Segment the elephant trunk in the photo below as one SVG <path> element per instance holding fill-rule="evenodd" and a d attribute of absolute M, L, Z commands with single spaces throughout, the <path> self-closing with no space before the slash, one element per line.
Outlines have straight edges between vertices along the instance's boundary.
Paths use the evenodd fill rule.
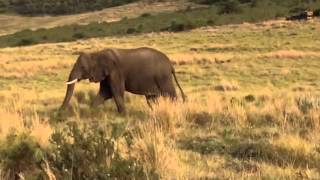
<path fill-rule="evenodd" d="M 67 106 L 73 94 L 74 89 L 75 85 L 75 84 L 78 80 L 79 78 L 80 80 L 80 76 L 78 72 L 74 67 L 70 74 L 68 80 L 68 82 L 66 84 L 68 85 L 67 88 L 65 97 L 62 105 L 60 109 L 65 109 Z"/>

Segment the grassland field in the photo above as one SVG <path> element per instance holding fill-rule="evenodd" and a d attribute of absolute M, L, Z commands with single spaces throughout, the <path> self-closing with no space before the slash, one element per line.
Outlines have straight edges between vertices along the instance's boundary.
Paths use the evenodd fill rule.
<path fill-rule="evenodd" d="M 69 121 L 74 121 L 81 125 L 97 122 L 104 124 L 123 123 L 126 131 L 139 129 L 141 133 L 133 139 L 132 147 L 127 147 L 121 138 L 115 141 L 123 157 L 134 157 L 147 170 L 153 169 L 161 179 L 297 179 L 305 178 L 320 179 L 320 40 L 320 19 L 316 19 L 306 22 L 290 22 L 279 20 L 250 24 L 229 25 L 214 27 L 205 27 L 186 32 L 174 33 L 165 32 L 102 38 L 95 38 L 66 43 L 41 44 L 27 47 L 0 48 L 0 142 L 5 142 L 6 136 L 14 131 L 18 133 L 29 133 L 42 149 L 49 149 L 52 145 L 49 140 L 52 133 L 63 128 Z M 189 100 L 185 103 L 180 102 L 172 103 L 162 98 L 153 110 L 149 109 L 144 97 L 126 93 L 127 116 L 117 114 L 114 102 L 110 100 L 97 109 L 91 109 L 89 105 L 98 88 L 98 84 L 83 82 L 77 83 L 70 109 L 61 115 L 57 111 L 63 100 L 66 88 L 64 84 L 70 70 L 77 57 L 77 53 L 81 51 L 91 52 L 107 48 L 133 48 L 143 46 L 155 48 L 166 53 L 175 65 L 177 76 Z M 30 169 L 22 167 L 21 172 L 27 175 Z M 4 176 L 5 171 L 0 171 L 0 175 Z M 53 174 L 59 174 L 53 169 Z"/>

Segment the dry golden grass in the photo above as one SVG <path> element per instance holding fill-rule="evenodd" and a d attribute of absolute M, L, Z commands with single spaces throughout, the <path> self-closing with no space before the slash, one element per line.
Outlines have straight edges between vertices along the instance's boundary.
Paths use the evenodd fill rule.
<path fill-rule="evenodd" d="M 53 129 L 45 119 L 40 119 L 36 111 L 29 112 L 28 115 L 25 111 L 24 113 L 25 103 L 27 103 L 20 99 L 21 100 L 15 100 L 11 102 L 4 102 L 0 107 L 0 141 L 4 140 L 10 133 L 14 133 L 18 134 L 25 133 L 30 134 L 30 136 L 34 138 L 42 147 L 47 147 L 49 143 L 49 139 L 53 131 Z"/>
<path fill-rule="evenodd" d="M 278 138 L 271 140 L 271 144 L 275 146 L 276 146 L 297 152 L 297 153 L 301 153 L 305 155 L 311 154 L 316 146 L 316 144 L 312 144 L 304 139 L 303 139 L 298 135 L 288 135 L 284 134 Z"/>
<path fill-rule="evenodd" d="M 180 159 L 178 150 L 175 146 L 175 142 L 171 140 L 164 132 L 156 128 L 151 126 L 152 129 L 150 129 L 150 125 L 145 125 L 141 129 L 141 135 L 134 138 L 134 143 L 131 150 L 131 156 L 135 157 L 138 161 L 144 165 L 146 172 L 150 171 L 154 171 L 159 174 L 165 179 L 170 178 L 176 178 L 180 179 L 184 174 L 183 164 Z"/>
<path fill-rule="evenodd" d="M 298 59 L 310 57 L 320 57 L 320 53 L 315 51 L 307 51 L 289 50 L 281 50 L 279 51 L 271 52 L 261 56 L 265 58 L 283 59 Z"/>

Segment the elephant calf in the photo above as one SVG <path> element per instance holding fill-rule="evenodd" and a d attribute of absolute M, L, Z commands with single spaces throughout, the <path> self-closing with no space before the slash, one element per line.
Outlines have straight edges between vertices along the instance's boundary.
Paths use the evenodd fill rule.
<path fill-rule="evenodd" d="M 75 83 L 84 79 L 89 79 L 90 82 L 100 83 L 100 89 L 92 105 L 96 106 L 108 99 L 113 98 L 116 104 L 119 113 L 125 113 L 124 96 L 125 91 L 145 96 L 149 105 L 150 105 L 150 100 L 154 100 L 160 96 L 169 97 L 176 100 L 177 96 L 172 77 L 174 78 L 181 92 L 183 100 L 185 101 L 185 95 L 177 80 L 174 69 L 168 57 L 160 51 L 149 48 L 138 48 L 136 49 L 106 49 L 98 52 L 90 53 L 83 53 L 79 56 L 70 73 L 68 81 L 66 84 L 68 85 L 65 97 L 61 109 L 64 109 L 68 104 L 74 91 Z"/>

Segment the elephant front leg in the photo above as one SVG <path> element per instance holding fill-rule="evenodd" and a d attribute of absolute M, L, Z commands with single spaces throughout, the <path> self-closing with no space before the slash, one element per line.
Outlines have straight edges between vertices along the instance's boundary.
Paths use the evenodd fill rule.
<path fill-rule="evenodd" d="M 120 95 L 120 96 L 118 95 L 116 95 L 113 97 L 117 107 L 118 112 L 121 114 L 126 114 L 126 111 L 124 103 L 124 97 Z"/>
<path fill-rule="evenodd" d="M 124 102 L 124 85 L 123 87 L 120 85 L 116 83 L 111 83 L 111 87 L 110 87 L 112 95 L 113 98 L 117 107 L 117 109 L 119 113 L 124 114 L 126 113 Z"/>
<path fill-rule="evenodd" d="M 112 98 L 112 92 L 111 94 L 110 84 L 108 80 L 104 80 L 100 82 L 100 87 L 99 91 L 97 95 L 94 99 L 92 103 L 92 106 L 95 107 L 99 106 L 101 103 L 102 105 L 104 101 L 109 99 Z"/>

